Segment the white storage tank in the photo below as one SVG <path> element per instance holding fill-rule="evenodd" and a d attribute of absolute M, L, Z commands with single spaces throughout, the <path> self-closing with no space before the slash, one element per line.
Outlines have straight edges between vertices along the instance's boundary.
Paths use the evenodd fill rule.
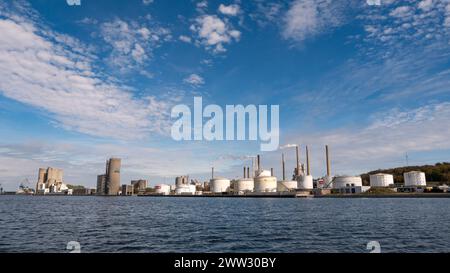
<path fill-rule="evenodd" d="M 249 178 L 245 178 L 243 179 L 239 179 L 235 185 L 235 192 L 239 194 L 242 194 L 248 192 L 253 192 L 254 190 L 254 180 Z"/>
<path fill-rule="evenodd" d="M 394 180 L 393 175 L 389 174 L 385 174 L 379 173 L 380 174 L 376 174 L 370 175 L 370 186 L 373 187 L 388 187 L 393 184 L 394 184 Z"/>
<path fill-rule="evenodd" d="M 195 195 L 196 191 L 196 186 L 194 185 L 181 185 L 176 188 L 175 193 L 178 195 Z"/>
<path fill-rule="evenodd" d="M 277 186 L 277 192 L 289 192 L 289 191 L 297 189 L 298 184 L 297 181 L 278 181 Z"/>
<path fill-rule="evenodd" d="M 297 184 L 297 188 L 301 190 L 312 190 L 314 187 L 313 181 L 313 177 L 310 175 L 302 175 L 304 176 L 299 176 L 298 179 Z"/>
<path fill-rule="evenodd" d="M 155 193 L 163 195 L 169 195 L 171 190 L 171 186 L 164 184 L 159 184 L 161 185 L 156 185 L 155 188 Z"/>
<path fill-rule="evenodd" d="M 261 171 L 258 176 L 254 178 L 254 191 L 259 193 L 268 192 L 276 192 L 277 190 L 277 178 L 273 176 L 271 176 L 271 172 L 269 171 Z"/>
<path fill-rule="evenodd" d="M 426 177 L 424 172 L 417 171 L 414 171 L 410 172 L 404 173 L 404 185 L 407 186 L 426 186 Z"/>
<path fill-rule="evenodd" d="M 210 180 L 210 191 L 213 193 L 219 193 L 228 192 L 230 187 L 230 180 L 225 178 L 214 178 Z"/>
<path fill-rule="evenodd" d="M 348 187 L 358 187 L 358 186 L 362 187 L 362 178 L 359 176 L 337 176 L 333 181 L 333 187 L 334 189 L 338 189 Z"/>

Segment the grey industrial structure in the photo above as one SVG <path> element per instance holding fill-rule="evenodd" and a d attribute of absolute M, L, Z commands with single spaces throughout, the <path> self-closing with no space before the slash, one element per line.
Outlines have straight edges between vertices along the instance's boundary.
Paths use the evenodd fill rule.
<path fill-rule="evenodd" d="M 112 158 L 106 161 L 106 173 L 98 176 L 97 179 L 97 195 L 118 195 L 121 190 L 120 181 L 120 177 L 121 159 L 117 158 Z"/>

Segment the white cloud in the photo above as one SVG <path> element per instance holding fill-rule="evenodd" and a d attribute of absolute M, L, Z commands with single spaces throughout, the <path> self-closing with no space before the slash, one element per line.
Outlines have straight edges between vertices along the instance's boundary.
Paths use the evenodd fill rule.
<path fill-rule="evenodd" d="M 152 57 L 152 53 L 155 48 L 159 47 L 162 43 L 171 39 L 171 35 L 168 29 L 156 26 L 152 27 L 133 21 L 127 22 L 120 19 L 115 19 L 115 20 L 101 24 L 101 30 L 100 34 L 104 41 L 110 45 L 112 49 L 112 52 L 109 59 L 112 66 L 119 68 L 123 72 L 127 72 L 134 68 L 138 68 Z"/>
<path fill-rule="evenodd" d="M 41 110 L 52 118 L 57 126 L 90 135 L 118 139 L 139 139 L 147 137 L 152 133 L 165 134 L 169 129 L 170 100 L 163 101 L 154 97 L 135 98 L 128 87 L 122 86 L 115 80 L 97 72 L 93 64 L 96 58 L 90 54 L 90 48 L 73 38 L 50 31 L 43 25 L 26 19 L 18 15 L 0 20 L 0 88 L 0 93 L 4 96 Z M 118 41 L 117 50 L 130 50 L 129 54 L 136 60 L 142 59 L 144 52 L 136 43 L 131 48 L 126 41 Z"/>
<path fill-rule="evenodd" d="M 203 45 L 208 49 L 212 49 L 215 53 L 227 51 L 223 45 L 232 43 L 234 41 L 239 41 L 241 35 L 240 31 L 233 29 L 232 25 L 227 21 L 221 19 L 215 15 L 203 15 L 196 18 L 195 24 L 191 25 L 191 30 L 197 34 L 198 38 L 198 42 Z"/>
<path fill-rule="evenodd" d="M 431 9 L 433 4 L 433 0 L 424 0 L 420 2 L 419 1 L 418 7 L 423 10 L 427 11 Z"/>
<path fill-rule="evenodd" d="M 184 35 L 180 35 L 179 38 L 179 40 L 184 42 L 187 43 L 191 43 L 192 41 L 191 37 L 189 37 Z"/>
<path fill-rule="evenodd" d="M 228 5 L 228 6 L 221 4 L 220 4 L 219 8 L 219 12 L 225 15 L 234 16 L 235 16 L 239 13 L 240 9 L 239 5 L 235 4 Z"/>
<path fill-rule="evenodd" d="M 396 17 L 402 18 L 411 16 L 413 12 L 413 10 L 408 6 L 400 6 L 391 11 L 390 14 L 391 16 Z"/>
<path fill-rule="evenodd" d="M 342 24 L 342 13 L 340 4 L 335 1 L 321 0 L 317 1 L 311 0 L 295 0 L 292 4 L 284 17 L 284 25 L 282 34 L 284 38 L 298 41 L 302 41 L 327 31 Z"/>
<path fill-rule="evenodd" d="M 196 74 L 192 74 L 183 80 L 184 82 L 194 86 L 199 86 L 204 84 L 205 83 L 203 78 L 200 76 Z"/>

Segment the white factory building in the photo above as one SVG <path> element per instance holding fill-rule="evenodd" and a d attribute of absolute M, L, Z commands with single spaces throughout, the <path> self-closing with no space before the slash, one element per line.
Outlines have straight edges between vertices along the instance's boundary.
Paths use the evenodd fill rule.
<path fill-rule="evenodd" d="M 373 187 L 389 187 L 389 186 L 394 184 L 394 180 L 393 175 L 389 174 L 377 173 L 379 174 L 376 174 L 370 175 L 370 186 Z"/>

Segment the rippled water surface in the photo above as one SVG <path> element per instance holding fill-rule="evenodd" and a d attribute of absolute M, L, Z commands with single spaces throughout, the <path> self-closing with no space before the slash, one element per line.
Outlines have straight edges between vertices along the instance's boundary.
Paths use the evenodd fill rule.
<path fill-rule="evenodd" d="M 66 246 L 69 241 L 79 241 L 82 252 L 368 252 L 365 247 L 369 241 L 379 241 L 383 252 L 450 252 L 450 199 L 258 199 L 214 198 L 156 198 L 134 197 L 49 197 L 14 196 L 0 196 L 0 252 L 67 252 Z"/>

